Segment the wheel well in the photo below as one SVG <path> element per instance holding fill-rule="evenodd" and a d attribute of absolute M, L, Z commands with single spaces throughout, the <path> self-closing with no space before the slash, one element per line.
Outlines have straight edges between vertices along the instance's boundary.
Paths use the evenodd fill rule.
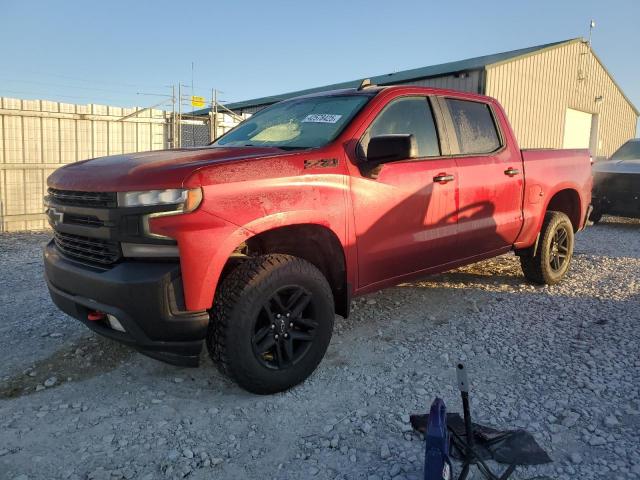
<path fill-rule="evenodd" d="M 256 235 L 248 239 L 235 250 L 238 255 L 230 257 L 223 271 L 223 276 L 240 261 L 242 261 L 242 255 L 251 256 L 273 253 L 287 254 L 305 259 L 319 269 L 330 284 L 334 298 L 336 313 L 345 317 L 349 316 L 350 300 L 350 289 L 346 280 L 346 264 L 343 248 L 337 236 L 328 228 L 311 224 L 301 224 L 276 228 Z"/>
<path fill-rule="evenodd" d="M 576 190 L 570 189 L 566 189 L 558 192 L 552 197 L 547 207 L 547 211 L 556 211 L 565 213 L 569 217 L 575 233 L 580 229 L 581 210 L 581 204 L 579 195 Z"/>

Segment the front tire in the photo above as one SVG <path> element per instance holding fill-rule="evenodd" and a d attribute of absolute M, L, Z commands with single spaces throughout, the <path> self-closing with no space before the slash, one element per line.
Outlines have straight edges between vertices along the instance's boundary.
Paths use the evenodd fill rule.
<path fill-rule="evenodd" d="M 230 272 L 218 289 L 212 310 L 206 342 L 211 357 L 221 371 L 237 382 L 243 388 L 256 394 L 269 394 L 286 390 L 303 381 L 313 372 L 324 356 L 331 338 L 335 313 L 331 289 L 325 277 L 315 266 L 300 258 L 279 254 L 270 254 L 247 259 Z"/>
<path fill-rule="evenodd" d="M 571 262 L 574 246 L 574 233 L 572 224 L 567 215 L 561 212 L 550 211 L 546 213 L 541 232 L 536 252 L 534 256 L 532 250 L 523 253 L 520 257 L 521 267 L 526 278 L 533 283 L 552 285 L 559 283 L 567 273 Z"/>

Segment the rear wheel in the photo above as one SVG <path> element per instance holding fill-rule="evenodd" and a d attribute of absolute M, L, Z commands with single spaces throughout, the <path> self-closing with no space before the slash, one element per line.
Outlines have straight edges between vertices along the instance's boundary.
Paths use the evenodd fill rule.
<path fill-rule="evenodd" d="M 572 224 L 567 215 L 561 212 L 546 212 L 535 256 L 532 249 L 522 253 L 520 257 L 521 265 L 524 275 L 529 281 L 539 284 L 554 285 L 561 281 L 568 271 L 571 262 L 574 246 L 574 233 Z"/>
<path fill-rule="evenodd" d="M 248 259 L 235 268 L 225 279 L 219 287 L 211 314 L 211 320 L 207 337 L 207 345 L 210 355 L 221 371 L 229 376 L 245 389 L 254 393 L 263 394 L 273 393 L 285 390 L 305 380 L 315 369 L 323 357 L 330 342 L 335 314 L 331 288 L 322 273 L 314 266 L 305 260 L 287 255 L 271 254 Z"/>

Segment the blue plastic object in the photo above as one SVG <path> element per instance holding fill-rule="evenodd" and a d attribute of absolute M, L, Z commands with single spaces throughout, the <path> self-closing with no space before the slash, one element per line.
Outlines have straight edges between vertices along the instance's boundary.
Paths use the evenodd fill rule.
<path fill-rule="evenodd" d="M 426 432 L 425 466 L 424 475 L 424 480 L 450 480 L 452 477 L 452 467 L 449 455 L 449 435 L 447 430 L 446 413 L 446 407 L 444 401 L 436 397 L 431 406 L 428 421 Z"/>

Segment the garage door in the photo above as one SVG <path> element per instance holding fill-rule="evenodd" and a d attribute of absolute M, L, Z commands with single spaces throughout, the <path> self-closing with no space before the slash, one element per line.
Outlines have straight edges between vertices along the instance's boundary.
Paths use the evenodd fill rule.
<path fill-rule="evenodd" d="M 589 148 L 591 139 L 592 115 L 581 111 L 571 109 L 567 109 L 565 118 L 565 122 L 563 148 Z"/>

